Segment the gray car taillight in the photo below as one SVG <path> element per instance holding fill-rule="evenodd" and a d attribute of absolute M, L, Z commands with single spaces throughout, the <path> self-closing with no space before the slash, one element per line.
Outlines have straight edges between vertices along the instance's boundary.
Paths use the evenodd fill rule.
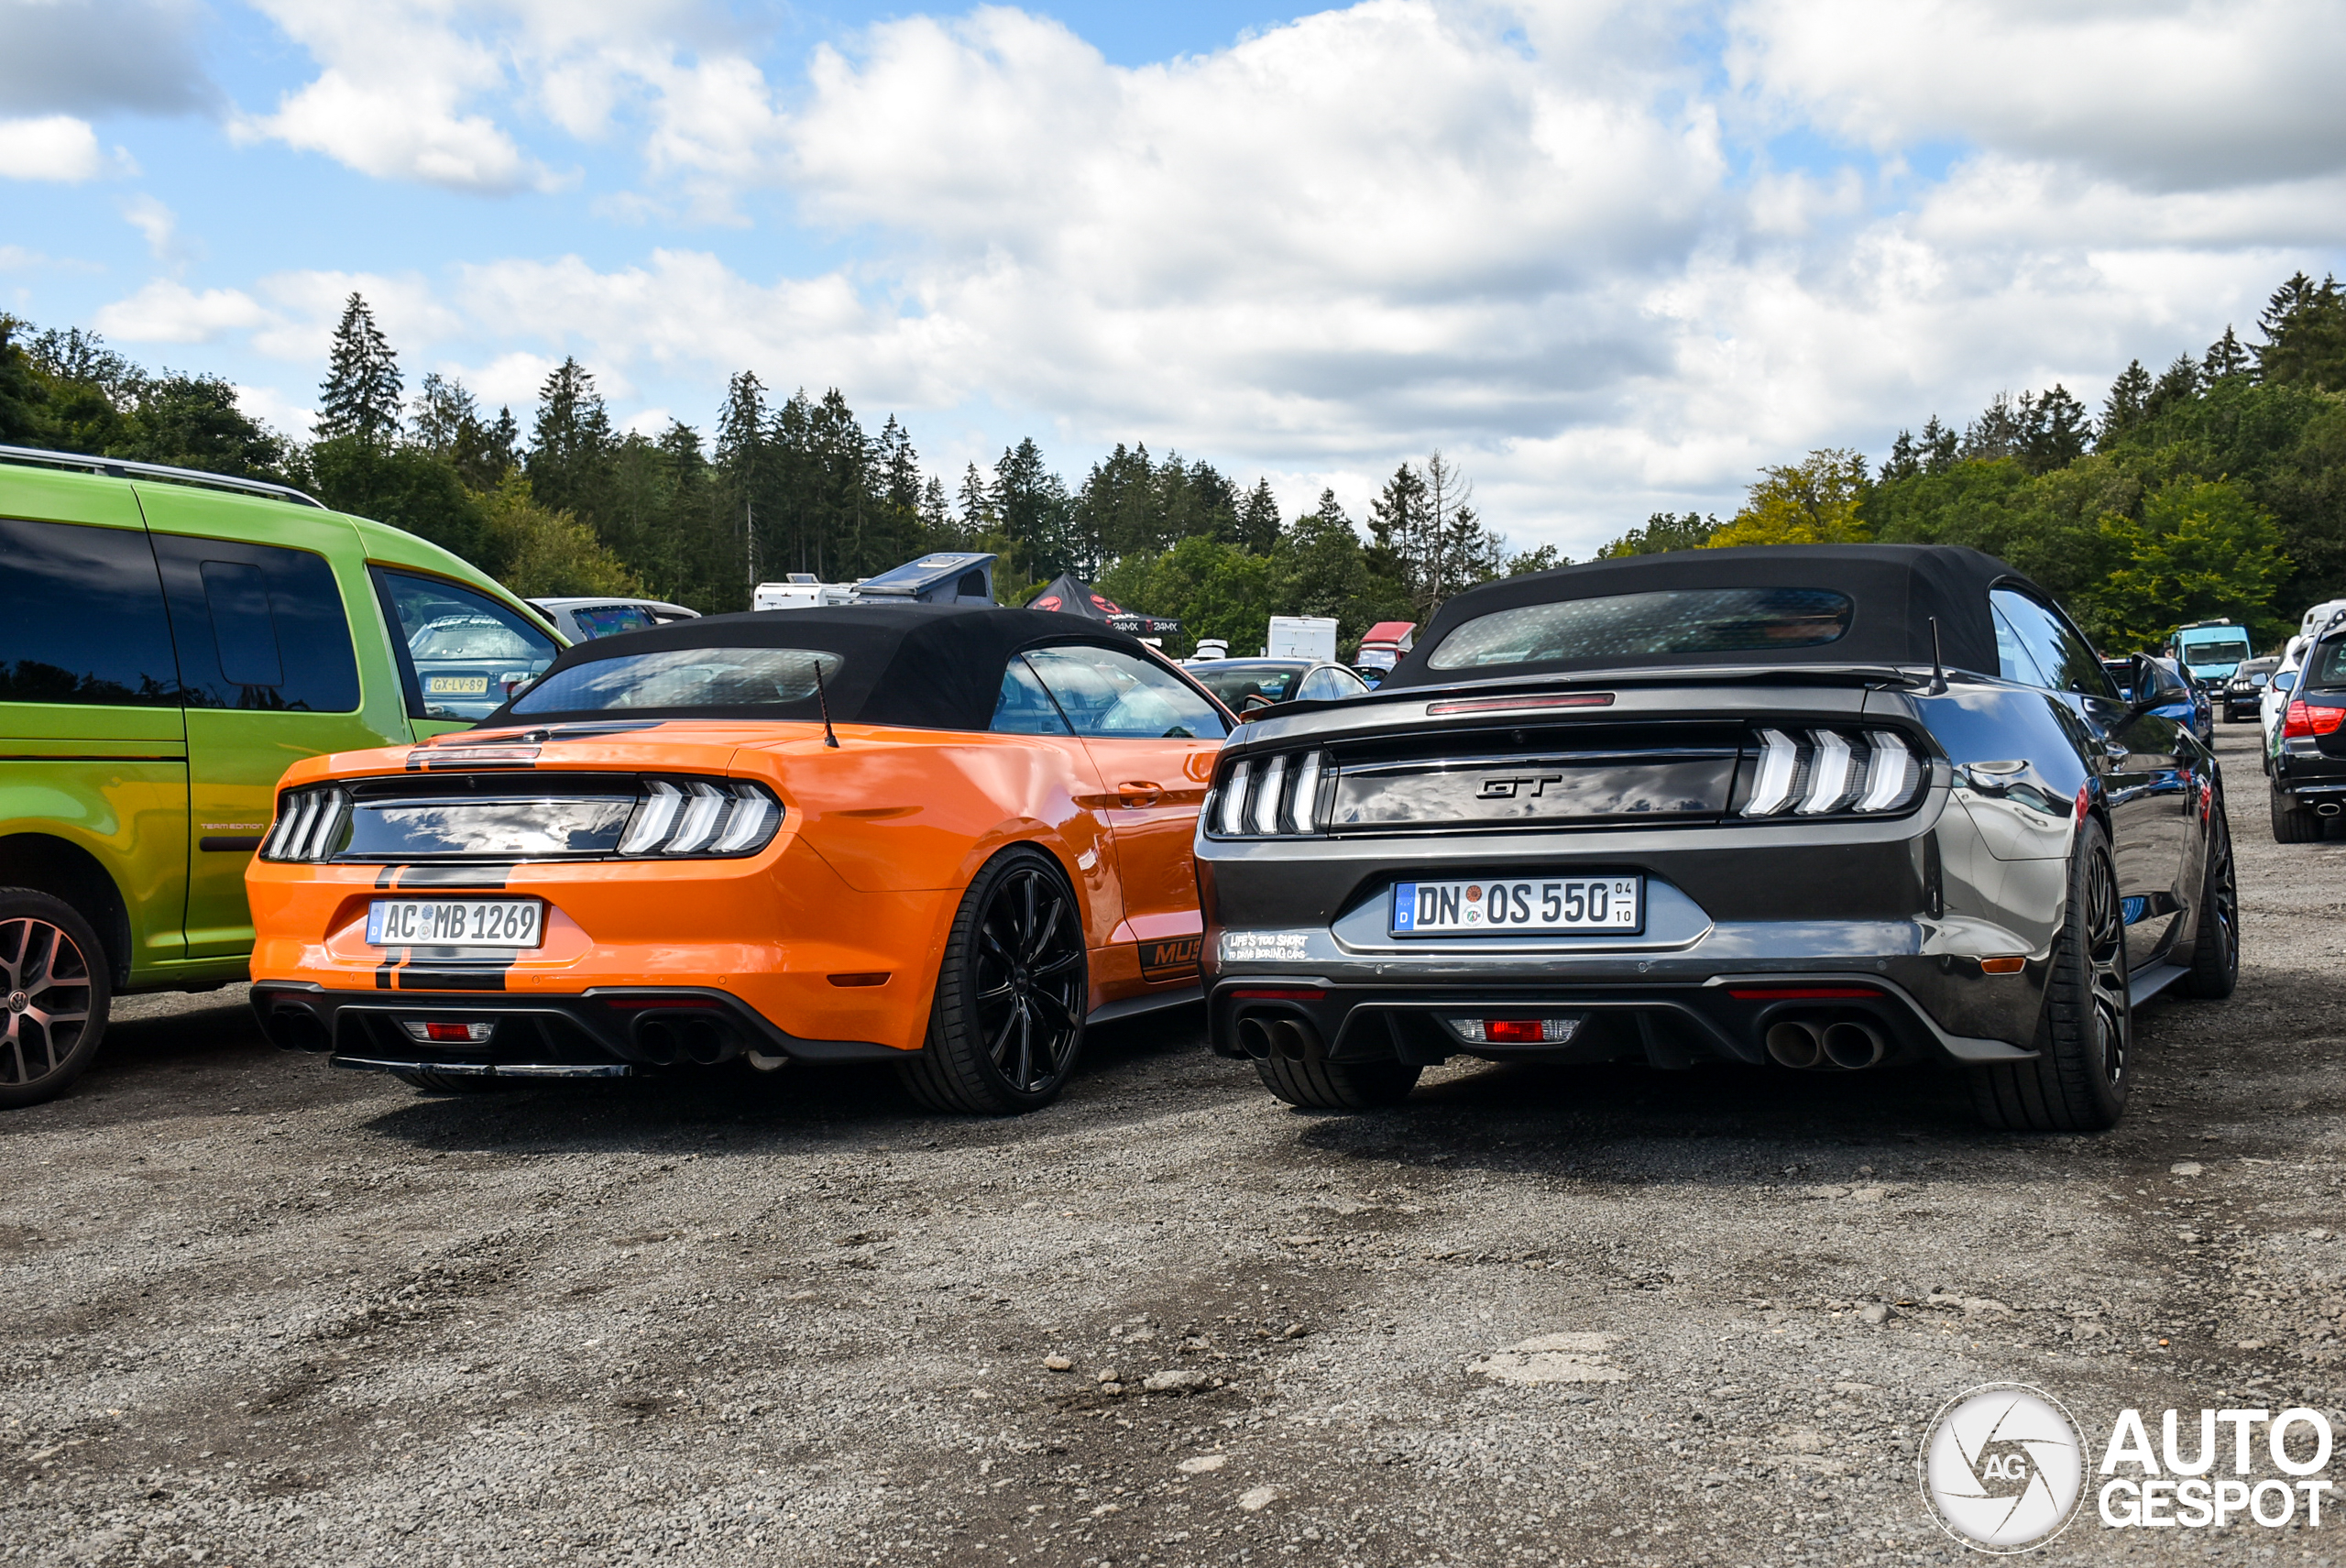
<path fill-rule="evenodd" d="M 1326 768 L 1324 753 L 1317 750 L 1302 753 L 1286 752 L 1239 760 L 1208 803 L 1203 819 L 1209 835 L 1216 838 L 1309 836 L 1318 831 L 1316 820 L 1318 797 Z"/>
<path fill-rule="evenodd" d="M 1792 732 L 1765 727 L 1758 730 L 1759 754 L 1750 792 L 1740 814 L 1747 817 L 1888 813 L 1910 806 L 1925 776 L 1923 762 L 1908 742 L 1891 731 L 1868 730 L 1854 735 L 1829 729 Z"/>

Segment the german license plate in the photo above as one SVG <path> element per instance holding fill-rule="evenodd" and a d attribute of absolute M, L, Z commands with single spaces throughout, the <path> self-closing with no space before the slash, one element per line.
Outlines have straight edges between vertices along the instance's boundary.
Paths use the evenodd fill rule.
<path fill-rule="evenodd" d="M 1619 876 L 1590 878 L 1545 878 L 1398 883 L 1394 889 L 1389 929 L 1393 936 L 1443 934 L 1509 935 L 1594 932 L 1635 934 L 1642 930 L 1642 877 Z"/>
<path fill-rule="evenodd" d="M 488 676 L 426 676 L 423 683 L 426 693 L 432 695 L 485 695 L 488 689 Z"/>
<path fill-rule="evenodd" d="M 423 946 L 525 948 L 542 946 L 543 926 L 542 905 L 536 900 L 434 899 L 382 899 L 370 902 L 365 940 L 370 945 L 385 947 Z"/>

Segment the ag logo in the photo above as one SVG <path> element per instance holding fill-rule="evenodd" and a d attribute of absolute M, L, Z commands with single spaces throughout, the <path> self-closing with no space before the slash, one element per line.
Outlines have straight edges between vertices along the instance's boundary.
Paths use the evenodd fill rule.
<path fill-rule="evenodd" d="M 1995 1384 L 1968 1390 L 1946 1405 L 1934 1420 L 1917 1460 L 1924 1493 L 1940 1524 L 1970 1548 L 1995 1553 L 2020 1552 L 2045 1543 L 2069 1523 L 2081 1496 L 2084 1464 L 2078 1431 L 2060 1404 L 2040 1389 L 2018 1384 Z"/>

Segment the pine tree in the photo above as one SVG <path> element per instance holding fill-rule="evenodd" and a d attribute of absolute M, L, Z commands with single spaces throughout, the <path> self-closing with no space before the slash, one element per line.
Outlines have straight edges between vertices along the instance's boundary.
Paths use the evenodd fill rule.
<path fill-rule="evenodd" d="M 1925 424 L 1919 444 L 1924 472 L 1935 475 L 1947 472 L 1959 458 L 1957 433 L 1950 427 L 1945 426 L 1935 413 Z"/>
<path fill-rule="evenodd" d="M 2085 454 L 2092 433 L 2090 417 L 2084 406 L 2057 382 L 2052 389 L 2030 403 L 2024 456 L 2032 473 L 2044 473 L 2067 465 Z"/>
<path fill-rule="evenodd" d="M 2113 381 L 2105 401 L 2097 449 L 2109 451 L 2143 421 L 2153 389 L 2153 380 L 2137 357 Z"/>
<path fill-rule="evenodd" d="M 606 406 L 590 372 L 573 356 L 566 356 L 543 385 L 526 467 L 534 502 L 549 511 L 571 511 L 602 535 L 607 521 L 602 503 L 617 442 Z"/>
<path fill-rule="evenodd" d="M 998 532 L 999 521 L 994 512 L 992 491 L 974 464 L 966 466 L 959 494 L 959 527 L 964 538 L 973 543 L 980 536 Z"/>
<path fill-rule="evenodd" d="M 1893 442 L 1890 456 L 1881 466 L 1880 477 L 1884 484 L 1913 477 L 1922 471 L 1916 445 L 1910 432 L 1902 428 Z"/>
<path fill-rule="evenodd" d="M 2228 323 L 2222 336 L 2209 347 L 2202 363 L 2202 375 L 2205 381 L 2210 384 L 2228 377 L 2247 372 L 2252 364 L 2248 352 L 2239 342 L 2231 326 Z"/>
<path fill-rule="evenodd" d="M 363 297 L 355 291 L 349 295 L 330 351 L 328 374 L 321 388 L 321 411 L 315 422 L 316 435 L 323 441 L 353 437 L 368 445 L 388 445 L 400 433 L 402 382 L 395 354 L 381 334 Z"/>
<path fill-rule="evenodd" d="M 1266 478 L 1258 478 L 1257 484 L 1247 496 L 1239 516 L 1239 542 L 1243 548 L 1254 554 L 1269 554 L 1277 542 L 1280 532 L 1280 517 L 1277 502 Z"/>
<path fill-rule="evenodd" d="M 926 481 L 920 496 L 919 517 L 926 540 L 925 548 L 933 549 L 956 546 L 961 542 L 955 527 L 945 488 L 939 477 L 930 476 Z"/>
<path fill-rule="evenodd" d="M 2198 391 L 2198 365 L 2190 356 L 2179 356 L 2156 380 L 2144 402 L 2144 419 L 2154 418 L 2169 408 L 2189 401 Z"/>
<path fill-rule="evenodd" d="M 2026 433 L 2021 413 L 2008 392 L 1999 392 L 1986 410 L 1966 428 L 1959 454 L 1966 459 L 1992 460 L 2012 455 L 2024 448 Z"/>

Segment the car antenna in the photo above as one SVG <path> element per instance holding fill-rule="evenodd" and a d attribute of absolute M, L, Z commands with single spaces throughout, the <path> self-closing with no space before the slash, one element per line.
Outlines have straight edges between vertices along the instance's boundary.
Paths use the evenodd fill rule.
<path fill-rule="evenodd" d="M 1944 668 L 1940 644 L 1939 621 L 1934 617 L 1929 619 L 1933 648 L 1934 666 L 1932 682 L 1926 689 L 1926 695 L 1945 695 L 1949 689 Z"/>
<path fill-rule="evenodd" d="M 814 676 L 817 695 L 825 729 L 825 746 L 830 749 L 839 749 L 839 742 L 833 729 L 829 713 L 820 662 L 818 657 L 814 663 Z"/>

